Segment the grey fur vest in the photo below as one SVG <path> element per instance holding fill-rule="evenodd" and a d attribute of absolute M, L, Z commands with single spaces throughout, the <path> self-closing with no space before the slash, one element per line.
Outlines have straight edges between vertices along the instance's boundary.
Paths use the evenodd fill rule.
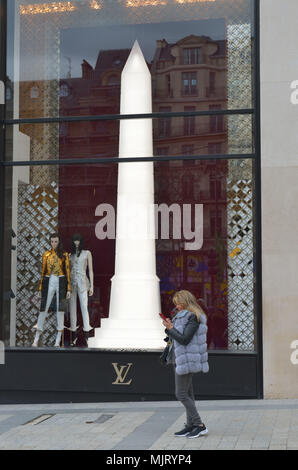
<path fill-rule="evenodd" d="M 190 341 L 187 345 L 181 345 L 174 339 L 176 371 L 177 375 L 184 375 L 184 374 L 201 372 L 206 373 L 209 371 L 207 344 L 207 319 L 205 315 L 201 313 L 200 318 L 199 327 Z M 173 326 L 182 334 L 189 318 L 189 317 L 194 314 L 186 310 L 181 310 L 173 319 Z"/>

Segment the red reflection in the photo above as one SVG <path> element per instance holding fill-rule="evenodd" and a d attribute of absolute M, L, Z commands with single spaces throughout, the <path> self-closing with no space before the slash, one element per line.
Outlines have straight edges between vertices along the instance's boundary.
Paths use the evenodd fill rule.
<path fill-rule="evenodd" d="M 227 263 L 226 190 L 227 161 L 180 161 L 176 162 L 162 162 L 155 165 L 155 203 L 177 204 L 182 208 L 183 204 L 204 204 L 204 243 L 201 251 L 184 250 L 184 240 L 157 240 L 157 273 L 160 280 L 162 311 L 169 313 L 173 308 L 171 299 L 175 291 L 182 289 L 190 290 L 196 297 L 204 299 L 209 322 L 208 344 L 210 348 L 227 348 Z M 150 67 L 153 85 L 153 110 L 163 112 L 225 109 L 227 105 L 226 88 L 226 41 L 214 41 L 210 37 L 190 35 L 173 44 L 169 43 L 164 39 L 158 41 Z M 92 165 L 88 167 L 61 167 L 59 171 L 59 227 L 65 246 L 70 249 L 71 236 L 75 232 L 81 233 L 85 240 L 85 248 L 92 251 L 95 277 L 95 295 L 90 301 L 91 321 L 92 326 L 100 326 L 100 316 L 107 316 L 109 308 L 110 280 L 114 273 L 114 258 L 115 242 L 111 240 L 98 241 L 94 229 L 96 224 L 95 209 L 101 203 L 108 203 L 116 208 L 117 196 L 117 165 Z M 73 116 L 119 114 L 121 71 L 131 50 L 125 49 L 100 51 L 94 69 L 86 60 L 82 60 L 82 77 L 60 80 L 60 114 Z M 221 116 L 203 117 L 188 116 L 183 118 L 173 118 L 154 120 L 154 155 L 191 155 L 224 153 L 227 149 L 227 132 L 225 118 Z M 61 159 L 80 157 L 85 158 L 118 156 L 119 123 L 114 121 L 86 122 L 64 123 L 60 125 L 59 154 Z"/>
<path fill-rule="evenodd" d="M 226 187 L 227 173 L 227 161 L 190 161 L 188 162 L 178 162 L 174 165 L 165 163 L 155 164 L 155 178 L 156 202 L 159 204 L 163 202 L 169 206 L 176 204 L 180 207 L 182 213 L 184 204 L 191 204 L 193 209 L 195 204 L 204 204 L 204 224 L 203 228 L 204 240 L 203 247 L 197 251 L 185 250 L 185 239 L 176 240 L 172 237 L 168 240 L 157 239 L 157 267 L 160 284 L 162 300 L 162 310 L 167 313 L 173 309 L 172 300 L 173 294 L 177 291 L 183 289 L 189 290 L 198 298 L 204 299 L 205 305 L 204 309 L 208 316 L 208 344 L 210 348 L 227 348 L 227 314 L 228 310 L 227 295 L 227 225 L 226 221 L 227 203 Z M 194 231 L 194 216 L 192 222 Z M 161 228 L 159 219 L 159 234 Z"/>

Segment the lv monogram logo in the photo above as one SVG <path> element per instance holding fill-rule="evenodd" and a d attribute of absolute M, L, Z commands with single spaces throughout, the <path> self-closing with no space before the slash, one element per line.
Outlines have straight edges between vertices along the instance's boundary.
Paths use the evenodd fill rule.
<path fill-rule="evenodd" d="M 111 384 L 124 385 L 130 385 L 132 381 L 132 379 L 126 382 L 124 382 L 129 371 L 132 365 L 132 363 L 128 363 L 127 365 L 123 365 L 119 367 L 121 368 L 118 367 L 118 363 L 112 363 L 113 366 L 115 370 L 117 376 L 116 380 Z"/>

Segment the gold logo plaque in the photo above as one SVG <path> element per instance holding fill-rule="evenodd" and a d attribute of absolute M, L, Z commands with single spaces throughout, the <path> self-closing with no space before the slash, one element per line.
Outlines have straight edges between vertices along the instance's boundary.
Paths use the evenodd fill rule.
<path fill-rule="evenodd" d="M 112 363 L 113 366 L 117 376 L 116 380 L 113 382 L 112 383 L 112 384 L 119 385 L 129 385 L 132 383 L 132 379 L 128 380 L 130 381 L 125 382 L 125 380 L 130 369 L 132 365 L 132 363 L 128 363 L 127 365 L 122 365 L 119 367 L 118 368 L 118 363 Z"/>

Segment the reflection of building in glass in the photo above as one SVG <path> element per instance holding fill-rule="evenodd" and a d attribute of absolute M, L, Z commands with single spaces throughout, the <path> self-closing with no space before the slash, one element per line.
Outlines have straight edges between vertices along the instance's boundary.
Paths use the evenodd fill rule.
<path fill-rule="evenodd" d="M 157 203 L 175 204 L 204 204 L 204 244 L 199 253 L 185 252 L 183 240 L 157 240 L 158 265 L 162 297 L 165 301 L 176 290 L 183 288 L 189 289 L 198 297 L 203 297 L 217 316 L 217 310 L 221 309 L 224 323 L 227 319 L 228 304 L 227 291 L 227 162 L 223 161 L 179 161 L 155 163 L 155 198 Z M 227 108 L 227 62 L 226 41 L 214 41 L 210 37 L 190 35 L 170 45 L 165 39 L 158 40 L 149 68 L 152 76 L 153 112 L 192 112 L 204 110 L 218 110 Z M 65 240 L 69 239 L 74 231 L 80 231 L 91 244 L 90 249 L 100 259 L 99 249 L 90 235 L 95 224 L 94 209 L 102 201 L 116 206 L 117 166 L 98 165 L 84 169 L 84 179 L 74 166 L 61 167 L 54 180 L 58 184 L 59 202 L 59 229 Z M 79 78 L 64 78 L 58 83 L 60 116 L 118 115 L 120 107 L 120 88 L 121 72 L 129 54 L 130 49 L 100 50 L 94 68 L 84 59 L 81 65 L 83 75 Z M 154 139 L 154 154 L 171 156 L 227 153 L 229 138 L 226 117 L 217 115 L 205 117 L 190 116 L 153 119 Z M 50 152 L 49 125 L 38 126 L 24 125 L 21 130 L 31 136 L 31 145 L 35 146 L 38 141 L 44 150 L 41 159 L 54 157 L 57 151 L 60 159 L 76 158 L 113 157 L 118 155 L 119 122 L 114 120 L 68 122 L 59 124 L 59 147 L 56 142 L 54 155 Z M 49 90 L 58 84 L 35 81 L 21 83 L 22 118 L 30 109 L 31 117 L 38 117 Z M 114 242 L 107 242 L 105 261 L 95 268 L 95 284 L 100 285 L 101 301 L 105 313 L 108 308 L 110 279 L 113 273 Z M 212 340 L 212 312 L 210 312 L 210 340 L 213 347 L 227 347 L 226 338 Z M 42 154 L 35 150 L 35 158 Z"/>
<path fill-rule="evenodd" d="M 227 237 L 226 214 L 227 195 L 226 190 L 226 162 L 202 161 L 189 160 L 156 164 L 156 199 L 169 204 L 204 204 L 204 244 L 200 252 L 187 252 L 182 249 L 183 243 L 173 240 L 158 240 L 159 253 L 158 262 L 161 275 L 161 291 L 166 303 L 166 296 L 181 288 L 189 289 L 198 297 L 204 298 L 207 304 L 214 309 L 209 311 L 210 321 L 209 341 L 212 347 L 226 347 L 226 337 L 218 333 L 213 320 L 220 308 L 222 320 L 221 326 L 226 325 L 227 313 L 226 241 Z M 151 67 L 153 83 L 153 104 L 155 112 L 186 112 L 225 109 L 227 105 L 226 74 L 226 41 L 214 41 L 208 37 L 191 35 L 180 40 L 174 44 L 170 44 L 164 39 L 157 42 L 157 47 Z M 173 117 L 154 120 L 154 138 L 156 153 L 160 155 L 194 155 L 227 153 L 227 131 L 225 118 L 221 116 L 202 117 L 198 116 Z"/>
<path fill-rule="evenodd" d="M 219 268 L 216 263 L 211 274 L 208 269 L 212 255 L 217 261 L 215 237 L 221 238 L 224 250 L 226 237 L 226 162 L 217 162 L 183 161 L 155 164 L 155 194 L 157 203 L 193 204 L 204 203 L 204 247 L 200 252 L 197 270 L 195 276 L 193 270 L 186 269 L 190 253 L 182 250 L 183 243 L 178 243 L 173 240 L 157 240 L 159 276 L 161 280 L 161 293 L 168 295 L 184 286 L 199 296 L 205 298 L 209 304 L 226 311 L 226 293 L 225 268 L 218 275 Z M 207 37 L 189 36 L 172 45 L 168 44 L 165 40 L 157 41 L 157 47 L 150 67 L 153 85 L 153 110 L 158 112 L 195 111 L 206 109 L 221 109 L 226 107 L 226 68 L 225 41 L 216 42 Z M 67 86 L 70 91 L 68 96 L 60 93 L 60 112 L 65 115 L 92 114 L 115 114 L 119 112 L 120 74 L 130 50 L 100 51 L 94 70 L 85 60 L 82 65 L 82 79 L 64 79 L 59 88 Z M 162 118 L 154 120 L 154 140 L 155 154 L 166 155 L 190 155 L 226 152 L 227 138 L 226 127 L 223 116 L 199 117 L 187 116 L 180 118 Z M 76 156 L 116 156 L 118 152 L 118 124 L 112 121 L 96 121 L 92 123 L 68 123 L 68 132 L 60 129 L 60 159 Z M 67 198 L 67 189 L 72 169 L 68 168 L 60 173 L 60 184 L 63 188 L 63 198 Z M 67 231 L 73 223 L 71 212 L 66 210 L 67 201 L 63 199 L 63 225 Z M 170 275 L 163 275 L 164 264 L 171 260 Z M 178 256 L 181 262 L 176 264 L 175 260 Z M 69 195 L 69 201 L 73 201 L 73 195 Z M 225 347 L 225 340 L 220 346 Z M 109 202 L 105 193 L 105 201 Z"/>
<path fill-rule="evenodd" d="M 153 104 L 155 112 L 190 112 L 195 111 L 225 109 L 227 102 L 226 75 L 226 41 L 213 41 L 210 37 L 190 35 L 173 44 L 169 44 L 165 39 L 157 41 L 157 46 L 151 66 L 153 85 Z M 159 141 L 162 141 L 163 150 L 167 148 L 167 155 L 182 155 L 186 149 L 188 155 L 208 154 L 209 150 L 219 150 L 219 153 L 225 153 L 227 144 L 226 124 L 223 116 L 199 117 L 190 116 L 182 118 L 165 118 L 155 122 L 154 136 L 158 154 L 160 154 Z"/>
<path fill-rule="evenodd" d="M 158 40 L 151 64 L 149 66 L 152 75 L 153 93 L 153 111 L 158 112 L 184 112 L 225 109 L 227 104 L 226 72 L 226 41 L 214 41 L 208 37 L 191 35 L 173 44 L 168 44 L 166 40 Z M 129 53 L 129 49 L 100 51 L 94 69 L 86 60 L 82 60 L 82 76 L 78 78 L 66 78 L 59 81 L 59 100 L 60 116 L 69 115 L 73 116 L 88 115 L 119 114 L 121 72 Z M 227 128 L 224 116 L 199 117 L 187 116 L 183 118 L 162 118 L 154 120 L 154 134 L 155 154 L 179 155 L 184 154 L 191 155 L 225 153 L 227 146 Z M 113 121 L 95 121 L 91 122 L 62 123 L 59 129 L 59 157 L 101 157 L 116 156 L 118 151 L 118 123 Z M 39 117 L 52 83 L 33 81 L 35 82 L 21 82 L 20 87 L 22 103 L 20 117 Z M 22 130 L 32 137 L 41 132 L 41 127 L 36 129 L 31 125 L 24 125 Z"/>

